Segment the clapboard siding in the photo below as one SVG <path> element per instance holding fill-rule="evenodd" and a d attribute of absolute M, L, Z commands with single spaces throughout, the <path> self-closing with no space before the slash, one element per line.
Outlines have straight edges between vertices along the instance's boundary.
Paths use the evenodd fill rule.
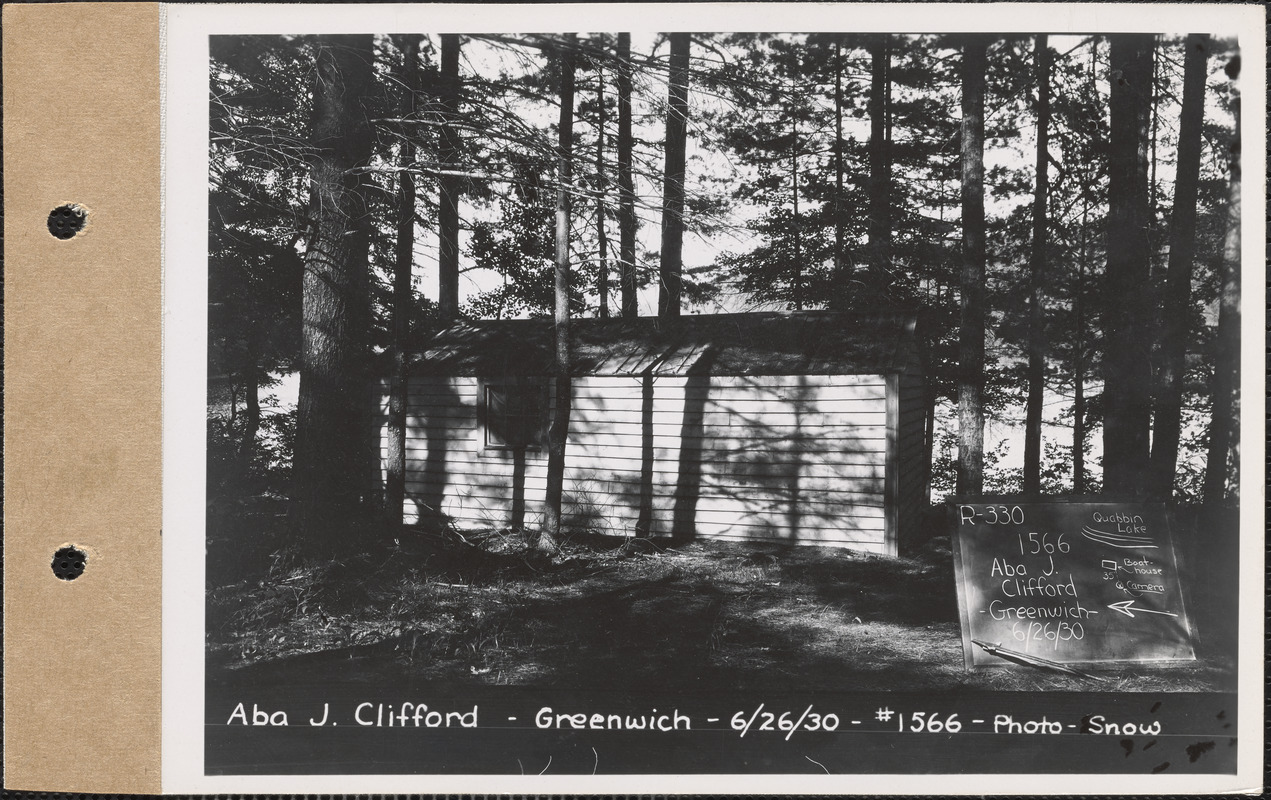
<path fill-rule="evenodd" d="M 792 453 L 756 454 L 753 459 L 734 457 L 708 449 L 701 449 L 691 457 L 691 461 L 714 474 L 726 474 L 746 477 L 748 482 L 757 479 L 879 478 L 883 477 L 883 467 L 879 453 L 842 454 Z M 599 451 L 571 444 L 567 448 L 569 467 L 602 473 L 607 470 L 618 472 L 639 472 L 651 463 L 654 469 L 669 469 L 674 476 L 683 465 L 674 450 L 655 450 L 650 462 L 640 458 L 638 448 L 609 448 Z M 443 468 L 439 462 L 434 466 L 427 457 L 427 449 L 407 448 L 407 470 L 482 473 L 514 462 L 513 457 L 493 459 L 456 449 L 448 451 Z M 533 463 L 527 456 L 526 463 Z"/>
<path fill-rule="evenodd" d="M 680 410 L 662 409 L 649 413 L 653 425 L 680 427 L 687 423 L 712 427 L 753 430 L 759 433 L 800 432 L 810 438 L 819 429 L 838 430 L 846 433 L 855 428 L 885 425 L 885 414 L 880 401 L 876 402 L 877 411 L 863 403 L 854 409 L 807 412 L 739 408 L 708 405 L 699 411 L 684 415 L 681 399 Z M 426 418 L 414 413 L 408 424 L 409 428 L 447 427 L 468 422 L 470 427 L 476 423 L 479 415 L 476 406 L 432 406 Z M 640 408 L 584 408 L 571 409 L 571 419 L 600 426 L 625 425 L 640 426 L 644 420 Z"/>
<path fill-rule="evenodd" d="M 790 413 L 777 410 L 747 413 L 708 407 L 701 411 L 687 416 L 682 412 L 655 412 L 651 415 L 653 424 L 674 425 L 698 425 L 716 428 L 740 428 L 763 431 L 774 426 L 783 430 L 802 431 L 809 437 L 808 429 L 831 428 L 849 428 L 859 426 L 873 426 L 885 424 L 885 415 L 881 407 L 877 412 L 864 410 L 829 413 Z M 616 424 L 641 425 L 643 421 L 639 409 L 580 409 L 575 413 L 571 408 L 571 424 L 575 418 L 581 423 L 604 427 Z"/>
<path fill-rule="evenodd" d="M 676 495 L 674 486 L 653 484 L 651 494 L 654 509 L 664 503 L 675 504 L 680 502 L 677 497 L 697 497 L 698 505 L 689 504 L 685 509 L 718 505 L 732 509 L 737 513 L 752 509 L 769 513 L 779 509 L 784 517 L 802 516 L 812 518 L 854 517 L 869 518 L 865 514 L 882 508 L 875 497 L 868 497 L 861 504 L 839 503 L 817 503 L 815 495 L 829 493 L 825 490 L 792 496 L 785 499 L 765 498 L 768 509 L 744 502 L 747 497 L 754 497 L 755 491 L 744 492 L 734 487 L 704 484 L 695 495 Z M 423 505 L 436 508 L 444 504 L 446 500 L 462 497 L 477 498 L 488 504 L 510 505 L 512 495 L 508 487 L 509 481 L 500 486 L 490 482 L 482 484 L 449 482 L 443 486 L 432 483 L 409 483 L 406 490 Z M 642 495 L 638 490 L 607 491 L 604 486 L 591 483 L 579 489 L 574 482 L 567 481 L 565 493 L 579 502 L 597 505 L 641 507 Z M 522 496 L 527 508 L 537 508 L 543 500 L 544 484 L 540 481 L 523 484 Z M 841 492 L 844 498 L 864 492 Z M 799 513 L 798 508 L 803 508 L 805 513 Z"/>
<path fill-rule="evenodd" d="M 859 498 L 860 503 L 883 505 L 883 482 L 879 479 L 801 480 L 798 487 L 748 485 L 730 476 L 718 476 L 702 474 L 699 494 L 732 497 L 756 496 L 765 501 L 778 502 L 790 497 L 797 497 L 816 505 L 832 495 Z M 504 472 L 466 473 L 448 473 L 443 477 L 418 478 L 408 477 L 407 488 L 420 493 L 467 492 L 495 498 L 509 494 L 511 490 L 512 470 Z M 566 483 L 573 481 L 580 491 L 596 491 L 610 496 L 625 495 L 637 496 L 641 491 L 641 475 L 637 473 L 610 473 L 604 478 L 597 478 L 592 472 L 566 468 Z M 545 491 L 545 466 L 541 464 L 528 467 L 521 483 L 527 493 Z M 655 472 L 650 478 L 654 493 L 675 492 L 675 473 Z"/>
<path fill-rule="evenodd" d="M 792 376 L 588 377 L 573 379 L 564 501 L 569 523 L 631 536 L 642 523 L 651 534 L 671 534 L 676 520 L 691 519 L 696 536 L 802 542 L 886 553 L 885 464 L 887 449 L 887 381 L 882 375 Z M 406 522 L 434 513 L 444 514 L 461 528 L 510 524 L 515 509 L 525 524 L 533 524 L 540 512 L 546 479 L 546 453 L 530 450 L 519 461 L 512 452 L 484 448 L 480 421 L 481 383 L 474 377 L 416 377 L 409 382 Z"/>
<path fill-rule="evenodd" d="M 699 507 L 695 512 L 694 530 L 697 536 L 798 542 L 858 548 L 882 551 L 885 540 L 882 521 L 841 515 L 793 516 L 782 513 L 740 512 L 732 507 L 722 510 Z M 640 522 L 640 507 L 635 504 L 603 504 L 575 497 L 566 492 L 563 502 L 569 525 L 574 528 L 618 535 L 629 535 Z M 448 495 L 440 509 L 462 530 L 508 524 L 512 503 L 509 498 L 490 498 L 467 495 Z M 647 532 L 652 535 L 671 535 L 676 512 L 673 504 L 655 503 L 646 520 Z M 541 513 L 541 500 L 525 503 L 524 522 L 533 524 Z M 417 501 L 411 496 L 406 503 L 408 520 L 418 514 Z"/>
<path fill-rule="evenodd" d="M 757 418 L 770 416 L 818 419 L 831 419 L 831 424 L 846 424 L 837 419 L 838 415 L 856 413 L 879 413 L 882 397 L 855 397 L 787 399 L 769 397 L 724 399 L 703 394 L 697 395 L 677 387 L 657 387 L 655 399 L 647 406 L 641 401 L 638 385 L 631 389 L 637 393 L 634 398 L 620 397 L 574 396 L 570 410 L 582 413 L 663 413 L 681 417 L 684 413 L 686 399 L 698 402 L 697 414 L 715 413 Z M 410 398 L 428 403 L 434 412 L 444 412 L 445 416 L 463 416 L 477 413 L 477 397 L 447 397 L 440 395 L 423 395 Z"/>
<path fill-rule="evenodd" d="M 803 504 L 808 510 L 804 513 L 816 516 L 841 516 L 884 520 L 884 512 L 878 493 L 871 493 L 823 490 L 802 492 L 784 497 L 756 497 L 751 494 L 712 484 L 698 495 L 697 507 L 741 512 L 748 511 L 767 513 L 798 514 L 798 505 Z M 641 495 L 638 489 L 625 484 L 608 487 L 592 482 L 566 479 L 564 492 L 580 503 L 590 503 L 638 508 Z M 451 484 L 447 494 L 475 498 L 494 503 L 511 503 L 510 496 L 503 485 L 464 482 Z M 407 486 L 408 492 L 420 500 L 445 484 L 430 482 L 409 482 Z M 540 481 L 525 485 L 527 501 L 534 505 L 540 502 L 544 484 Z"/>
<path fill-rule="evenodd" d="M 823 491 L 847 491 L 871 493 L 883 484 L 882 467 L 856 467 L 834 471 L 828 468 L 785 465 L 778 474 L 775 467 L 768 474 L 730 469 L 727 464 L 707 463 L 701 465 L 698 475 L 702 482 L 740 491 L 761 490 L 767 495 L 782 496 L 786 494 Z M 578 456 L 566 453 L 566 474 L 575 474 L 578 480 L 599 484 L 636 482 L 645 474 L 654 485 L 675 485 L 681 471 L 674 461 L 652 462 L 647 469 L 640 466 L 603 466 L 598 468 L 574 463 Z M 412 462 L 407 469 L 417 467 L 407 479 L 422 483 L 439 483 L 443 485 L 465 481 L 486 482 L 508 480 L 517 468 L 515 462 L 495 462 L 484 470 L 469 464 L 450 462 L 442 464 L 439 459 L 435 462 Z M 532 482 L 545 475 L 547 459 L 523 462 L 524 481 Z M 813 469 L 822 474 L 810 475 L 806 471 Z M 868 471 L 874 474 L 855 474 Z"/>
<path fill-rule="evenodd" d="M 568 449 L 572 452 L 603 451 L 605 458 L 632 458 L 643 460 L 647 450 L 654 459 L 677 458 L 681 449 L 693 451 L 701 461 L 721 460 L 770 463 L 837 464 L 876 464 L 885 450 L 885 439 L 829 439 L 815 436 L 774 438 L 764 441 L 742 439 L 715 431 L 704 431 L 696 436 L 691 430 L 686 435 L 654 434 L 646 437 L 639 434 L 625 436 L 618 432 L 579 431 L 577 421 L 572 419 Z M 444 437 L 424 435 L 408 436 L 406 441 L 407 459 L 424 459 L 435 442 L 468 443 L 469 447 L 448 447 L 446 451 L 456 459 L 481 462 L 495 458 L 512 458 L 507 451 L 482 449 L 475 425 Z M 532 459 L 537 451 L 527 451 L 528 457 Z"/>
<path fill-rule="evenodd" d="M 770 376 L 711 376 L 709 391 L 712 396 L 726 396 L 730 390 L 744 390 L 747 395 L 782 398 L 815 396 L 823 392 L 840 397 L 844 391 L 865 390 L 872 392 L 877 399 L 882 399 L 885 385 L 884 377 L 879 375 L 774 375 Z M 429 395 L 477 397 L 478 380 L 469 376 L 413 376 L 408 381 L 408 391 L 411 397 Z M 575 379 L 575 396 L 584 396 L 588 391 L 608 396 L 611 390 L 643 385 L 645 378 L 630 376 L 592 376 Z M 655 389 L 672 388 L 685 388 L 695 379 L 682 376 L 655 376 L 650 380 Z M 387 393 L 388 383 L 381 381 L 381 389 Z"/>
<path fill-rule="evenodd" d="M 865 539 L 882 538 L 883 524 L 879 519 L 824 514 L 815 516 L 779 511 L 754 511 L 704 506 L 700 501 L 694 512 L 696 526 L 768 528 L 788 536 L 791 519 L 816 522 L 808 527 L 837 532 L 845 538 Z M 619 517 L 631 525 L 635 524 L 639 509 L 638 505 L 615 503 L 601 503 L 591 499 L 568 496 L 563 501 L 575 517 L 582 516 L 588 524 L 598 520 L 602 524 L 611 524 Z M 456 508 L 462 508 L 464 500 L 468 501 L 470 509 L 510 511 L 511 500 L 465 496 L 451 499 Z M 663 532 L 669 534 L 676 510 L 673 504 L 655 504 L 651 512 L 651 522 Z M 536 513 L 541 510 L 541 500 L 527 505 L 527 511 Z M 800 526 L 799 536 L 805 535 L 807 528 Z"/>
<path fill-rule="evenodd" d="M 880 424 L 852 426 L 771 426 L 755 434 L 740 426 L 702 425 L 702 436 L 739 446 L 761 447 L 794 442 L 805 444 L 823 443 L 826 450 L 849 449 L 882 451 L 886 427 Z M 571 414 L 571 432 L 570 443 L 587 441 L 599 446 L 632 446 L 633 439 L 639 446 L 645 429 L 640 422 L 632 420 L 586 420 L 592 424 L 582 431 L 572 424 L 576 421 Z M 407 439 L 426 441 L 438 439 L 469 440 L 478 429 L 476 418 L 452 420 L 432 418 L 426 421 L 413 417 L 408 420 Z M 679 442 L 684 427 L 681 423 L 651 422 L 649 432 L 654 438 L 656 446 L 666 446 L 665 441 Z"/>

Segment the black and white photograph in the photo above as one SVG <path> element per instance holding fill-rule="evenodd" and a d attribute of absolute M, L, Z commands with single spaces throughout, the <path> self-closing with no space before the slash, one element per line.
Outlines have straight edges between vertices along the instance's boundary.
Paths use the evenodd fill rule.
<path fill-rule="evenodd" d="M 211 27 L 190 56 L 208 109 L 183 147 L 205 160 L 204 200 L 178 245 L 194 333 L 182 357 L 201 390 L 185 418 L 201 428 L 179 467 L 197 478 L 182 512 L 202 526 L 185 596 L 200 604 L 202 661 L 190 703 L 202 716 L 195 760 L 200 776 L 655 776 L 809 776 L 811 791 L 859 791 L 835 776 L 1133 776 L 1203 788 L 1237 775 L 1242 688 L 1262 673 L 1241 658 L 1241 570 L 1263 536 L 1240 517 L 1263 493 L 1242 450 L 1242 323 L 1262 319 L 1261 277 L 1242 295 L 1242 142 L 1264 149 L 1263 119 L 1246 105 L 1265 85 L 1235 6 L 1214 6 L 1209 14 L 1128 27 L 1040 14 L 1035 27 L 994 26 L 992 7 L 975 7 L 981 29 L 928 27 L 913 12 L 854 26 L 850 8 L 801 29 L 810 9 L 745 14 L 609 20 L 594 6 L 558 9 L 537 29 L 526 7 L 505 23 L 453 5 L 443 25 L 383 10 L 316 25 L 302 7 L 275 7 L 269 26 Z M 1247 203 L 1263 208 L 1262 152 Z"/>

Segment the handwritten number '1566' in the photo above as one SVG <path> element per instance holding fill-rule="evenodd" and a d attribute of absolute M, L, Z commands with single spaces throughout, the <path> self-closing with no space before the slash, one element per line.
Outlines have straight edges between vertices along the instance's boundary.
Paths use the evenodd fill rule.
<path fill-rule="evenodd" d="M 1059 534 L 1056 540 L 1052 542 L 1050 533 L 1038 533 L 1034 532 L 1027 535 L 1031 548 L 1026 550 L 1023 535 L 1017 534 L 1021 554 L 1052 554 L 1056 553 L 1065 554 L 1070 551 L 1070 545 L 1064 541 L 1065 534 Z"/>

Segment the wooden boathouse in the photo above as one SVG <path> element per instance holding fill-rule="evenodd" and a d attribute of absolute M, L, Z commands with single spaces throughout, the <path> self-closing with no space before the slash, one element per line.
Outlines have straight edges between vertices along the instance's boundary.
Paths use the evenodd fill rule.
<path fill-rule="evenodd" d="M 911 316 L 794 312 L 572 321 L 572 408 L 566 454 L 564 517 L 571 527 L 612 535 L 702 537 L 832 546 L 893 556 L 928 502 L 924 461 L 924 380 Z M 440 332 L 410 363 L 405 523 L 447 522 L 460 529 L 518 527 L 537 523 L 545 489 L 547 427 L 553 402 L 551 320 L 464 321 Z"/>

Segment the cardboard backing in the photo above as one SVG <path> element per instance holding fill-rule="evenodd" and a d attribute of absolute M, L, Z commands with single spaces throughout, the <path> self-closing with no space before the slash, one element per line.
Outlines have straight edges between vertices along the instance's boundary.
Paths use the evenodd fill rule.
<path fill-rule="evenodd" d="M 156 4 L 69 4 L 5 5 L 3 19 L 5 351 L 4 758 L 6 788 L 78 792 L 158 792 L 160 788 L 160 390 L 161 323 L 160 204 L 160 11 Z M 88 210 L 85 230 L 65 241 L 48 231 L 48 213 L 64 203 L 76 203 Z M 85 573 L 74 581 L 59 580 L 50 569 L 53 552 L 69 543 L 88 553 Z"/>

